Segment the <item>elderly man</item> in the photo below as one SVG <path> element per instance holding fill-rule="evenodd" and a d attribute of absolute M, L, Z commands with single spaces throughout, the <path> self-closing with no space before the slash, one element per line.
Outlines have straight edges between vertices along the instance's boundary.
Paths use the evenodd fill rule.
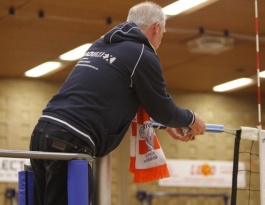
<path fill-rule="evenodd" d="M 189 110 L 177 106 L 167 92 L 162 70 L 156 51 L 159 47 L 165 30 L 166 18 L 160 6 L 151 2 L 143 2 L 131 8 L 128 15 L 127 21 L 115 27 L 94 43 L 76 65 L 58 92 L 48 103 L 33 132 L 31 139 L 30 150 L 39 151 L 86 153 L 96 157 L 101 157 L 107 155 L 119 145 L 137 112 L 138 106 L 142 105 L 152 119 L 166 126 L 168 132 L 173 138 L 185 141 L 192 140 L 194 136 L 204 134 L 205 126 L 203 119 L 198 115 Z M 32 159 L 31 162 L 35 178 L 34 183 L 34 205 L 67 205 L 67 161 L 57 161 Z M 90 173 L 89 196 L 91 200 L 93 193 L 93 177 Z M 183 128 L 190 130 L 183 134 Z"/>

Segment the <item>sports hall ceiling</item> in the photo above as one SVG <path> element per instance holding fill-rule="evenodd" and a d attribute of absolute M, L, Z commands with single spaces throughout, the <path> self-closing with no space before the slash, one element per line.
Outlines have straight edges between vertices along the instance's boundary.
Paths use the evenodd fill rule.
<path fill-rule="evenodd" d="M 257 74 L 256 58 L 255 0 L 219 0 L 214 3 L 191 13 L 179 15 L 168 19 L 165 34 L 161 46 L 158 51 L 167 84 L 168 90 L 187 91 L 212 92 L 213 86 L 242 77 L 253 77 Z M 92 42 L 105 33 L 114 26 L 126 20 L 128 8 L 142 1 L 134 0 L 76 0 L 72 1 L 68 0 L 0 0 L 0 78 L 24 78 L 25 71 L 44 62 L 54 60 L 60 55 L 83 44 Z M 234 42 L 233 48 L 218 54 L 190 52 L 186 43 L 190 41 L 205 35 L 215 37 L 233 38 Z M 265 70 L 265 1 L 258 0 L 260 64 L 260 69 Z M 61 83 L 67 76 L 76 62 L 63 69 L 42 79 Z M 256 85 L 233 92 L 256 93 Z M 155 0 L 163 7 L 173 2 L 173 0 Z M 265 80 L 261 80 L 261 85 L 265 84 Z M 212 47 L 220 45 L 211 45 Z"/>

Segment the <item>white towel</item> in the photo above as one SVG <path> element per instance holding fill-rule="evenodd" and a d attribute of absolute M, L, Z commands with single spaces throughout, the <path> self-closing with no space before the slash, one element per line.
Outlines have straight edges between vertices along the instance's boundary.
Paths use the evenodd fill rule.
<path fill-rule="evenodd" d="M 245 127 L 241 127 L 241 139 L 255 140 L 256 142 L 258 139 L 258 130 L 257 128 Z"/>

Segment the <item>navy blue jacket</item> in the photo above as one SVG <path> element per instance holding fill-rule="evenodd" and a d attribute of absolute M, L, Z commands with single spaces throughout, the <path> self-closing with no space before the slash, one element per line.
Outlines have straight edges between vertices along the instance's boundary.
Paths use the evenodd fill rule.
<path fill-rule="evenodd" d="M 125 135 L 132 120 L 135 116 L 139 105 L 142 104 L 145 109 L 154 120 L 167 126 L 174 127 L 184 127 L 189 126 L 192 121 L 193 115 L 189 110 L 176 106 L 171 97 L 166 93 L 166 84 L 163 75 L 159 59 L 156 53 L 146 37 L 133 22 L 126 22 L 117 26 L 95 42 L 89 49 L 76 65 L 56 95 L 50 101 L 47 105 L 40 120 L 48 121 L 54 123 L 63 127 L 88 143 L 95 148 L 95 156 L 103 156 L 107 154 L 117 147 Z"/>

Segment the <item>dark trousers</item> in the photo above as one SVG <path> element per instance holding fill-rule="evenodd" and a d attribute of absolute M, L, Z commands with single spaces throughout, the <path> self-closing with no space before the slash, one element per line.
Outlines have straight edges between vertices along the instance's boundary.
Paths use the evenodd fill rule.
<path fill-rule="evenodd" d="M 67 172 L 68 168 L 67 161 L 63 160 L 49 160 L 31 159 L 31 165 L 33 170 L 34 176 L 34 205 L 68 205 L 67 196 Z M 46 122 L 39 122 L 35 127 L 31 136 L 30 149 L 32 151 L 57 152 L 75 153 L 79 153 L 92 154 L 91 148 L 87 144 L 59 126 Z M 94 182 L 92 170 L 89 164 L 89 191 L 88 196 L 91 202 L 93 196 L 94 188 Z"/>

